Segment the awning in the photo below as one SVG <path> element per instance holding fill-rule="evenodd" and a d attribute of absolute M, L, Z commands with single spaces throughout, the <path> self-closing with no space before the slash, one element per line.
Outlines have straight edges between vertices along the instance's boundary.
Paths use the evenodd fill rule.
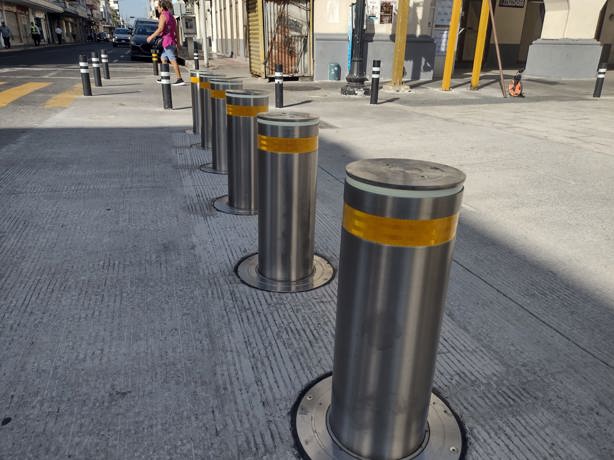
<path fill-rule="evenodd" d="M 60 13 L 65 12 L 63 8 L 52 2 L 45 0 L 11 0 L 11 3 L 17 4 L 44 11 L 56 13 Z"/>

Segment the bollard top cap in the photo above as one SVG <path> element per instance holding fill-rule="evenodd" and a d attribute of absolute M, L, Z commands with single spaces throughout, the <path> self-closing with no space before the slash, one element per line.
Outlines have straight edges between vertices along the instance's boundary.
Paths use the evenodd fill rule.
<path fill-rule="evenodd" d="M 398 158 L 387 158 L 382 159 L 369 159 L 352 162 L 345 167 L 348 177 L 360 182 L 381 187 L 404 190 L 443 190 L 458 187 L 464 183 L 466 176 L 463 172 L 450 166 L 432 162 Z"/>
<path fill-rule="evenodd" d="M 257 117 L 259 123 L 274 125 L 315 125 L 319 124 L 319 117 L 308 113 L 277 111 L 258 114 Z"/>
<path fill-rule="evenodd" d="M 239 79 L 234 79 L 219 77 L 209 78 L 208 81 L 210 82 L 213 89 L 222 89 L 224 90 L 234 88 L 238 89 L 242 87 L 243 81 Z"/>

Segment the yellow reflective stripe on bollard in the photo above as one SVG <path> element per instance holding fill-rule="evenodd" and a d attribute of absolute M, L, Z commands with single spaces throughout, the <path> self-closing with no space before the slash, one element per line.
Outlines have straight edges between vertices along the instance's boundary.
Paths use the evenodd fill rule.
<path fill-rule="evenodd" d="M 440 245 L 451 241 L 455 236 L 459 215 L 458 213 L 448 217 L 429 220 L 414 220 L 385 217 L 369 214 L 355 209 L 344 203 L 343 222 L 343 228 L 351 234 L 359 238 L 375 243 L 394 246 L 411 247 L 424 247 Z"/>
<path fill-rule="evenodd" d="M 316 151 L 318 148 L 318 137 L 316 136 L 305 138 L 289 138 L 271 137 L 262 135 L 258 135 L 258 148 L 268 152 L 282 154 L 293 154 L 310 153 Z"/>
<path fill-rule="evenodd" d="M 196 76 L 191 76 L 191 83 L 198 83 L 198 77 Z"/>
<path fill-rule="evenodd" d="M 201 82 L 200 84 L 200 88 L 203 89 L 209 89 L 210 87 L 210 83 L 208 82 Z"/>
<path fill-rule="evenodd" d="M 268 106 L 247 106 L 235 105 L 227 104 L 227 115 L 243 117 L 255 117 L 257 114 L 269 111 L 268 110 Z"/>
<path fill-rule="evenodd" d="M 211 89 L 210 91 L 210 95 L 212 98 L 219 99 L 225 99 L 225 90 L 215 90 Z"/>

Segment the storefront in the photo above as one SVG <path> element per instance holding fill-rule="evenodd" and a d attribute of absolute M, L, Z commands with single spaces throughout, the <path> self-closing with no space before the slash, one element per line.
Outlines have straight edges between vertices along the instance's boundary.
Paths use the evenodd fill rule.
<path fill-rule="evenodd" d="M 33 44 L 31 32 L 31 21 L 36 24 L 41 32 L 43 43 L 48 42 L 51 34 L 48 15 L 54 13 L 59 14 L 63 12 L 63 8 L 51 2 L 44 0 L 16 0 L 12 2 L 0 2 L 0 15 L 10 29 L 13 35 L 12 45 L 22 45 Z"/>

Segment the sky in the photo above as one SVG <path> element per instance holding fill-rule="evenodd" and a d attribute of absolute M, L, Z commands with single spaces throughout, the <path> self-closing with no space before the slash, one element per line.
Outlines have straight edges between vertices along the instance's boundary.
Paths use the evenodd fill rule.
<path fill-rule="evenodd" d="M 120 17 L 124 18 L 128 18 L 133 15 L 135 18 L 142 17 L 147 17 L 148 10 L 148 4 L 147 0 L 119 0 Z"/>

